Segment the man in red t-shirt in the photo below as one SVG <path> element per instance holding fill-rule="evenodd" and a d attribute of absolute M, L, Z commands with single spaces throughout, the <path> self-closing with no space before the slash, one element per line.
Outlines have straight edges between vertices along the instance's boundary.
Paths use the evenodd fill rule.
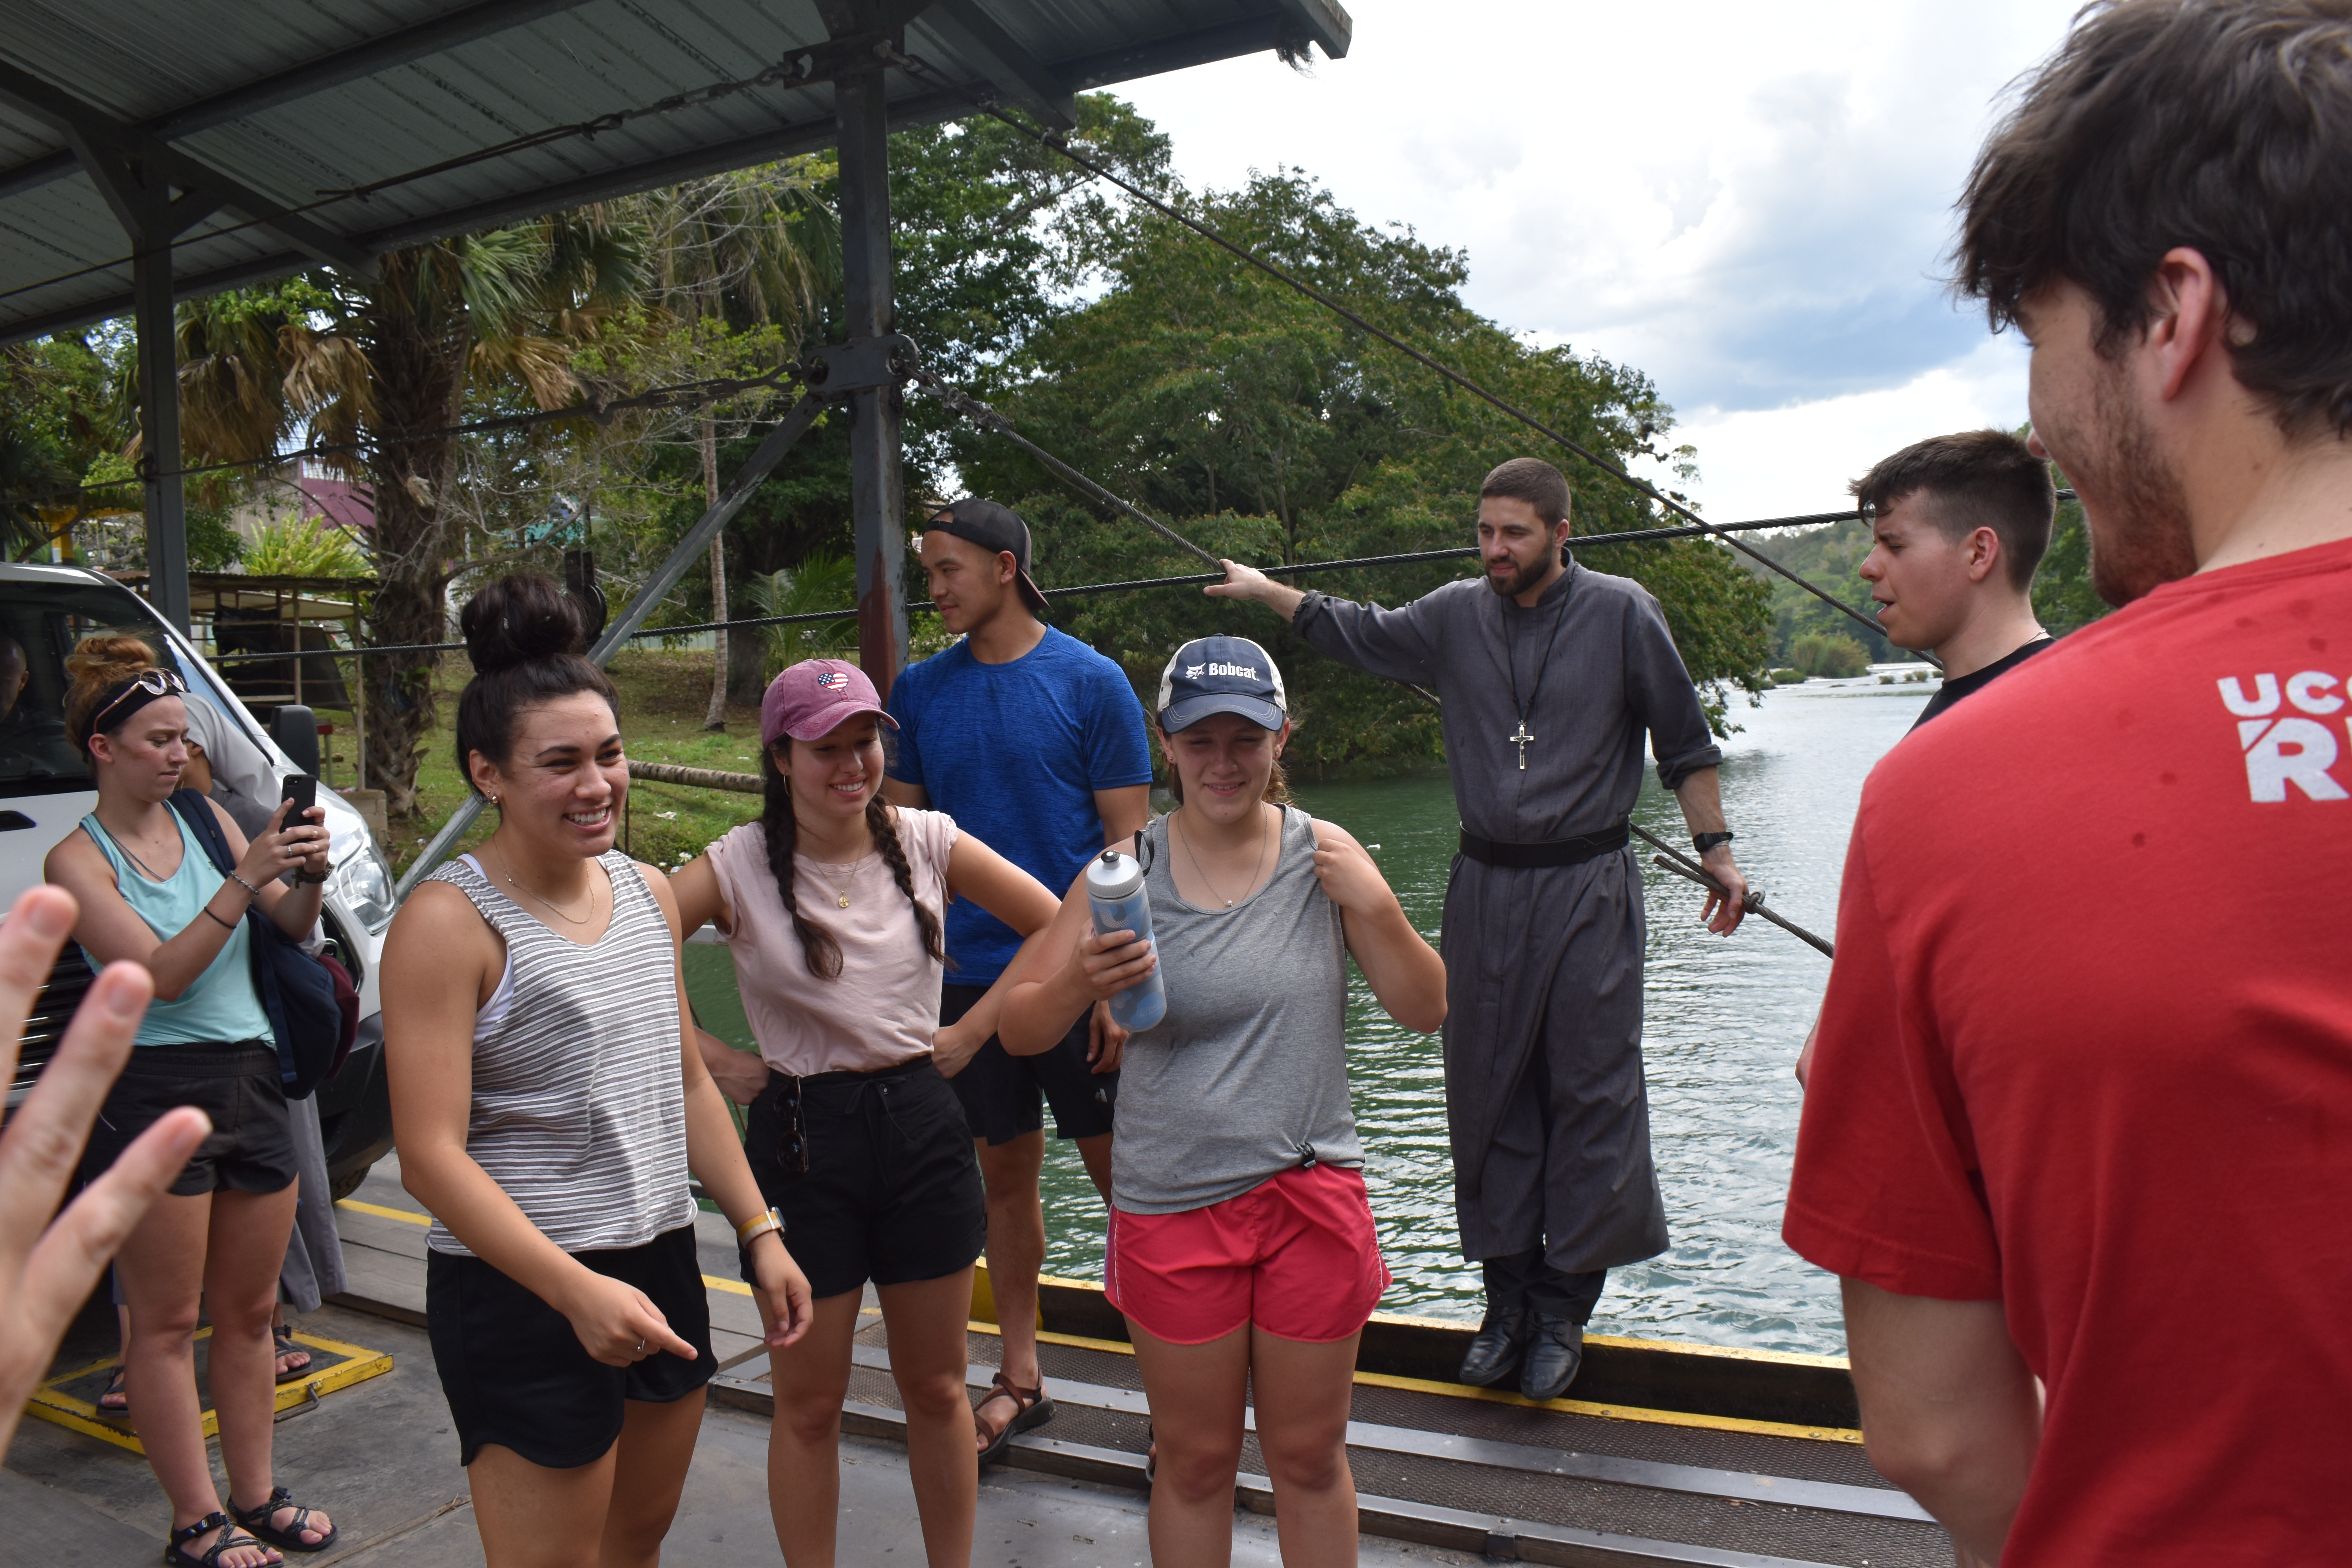
<path fill-rule="evenodd" d="M 1960 282 L 2031 339 L 2033 428 L 2084 498 L 2097 588 L 2119 611 L 2067 638 L 1894 749 L 1870 777 L 1848 852 L 1837 945 L 1783 1231 L 1791 1247 L 1840 1276 L 1870 1458 L 1950 1528 L 1965 1564 L 2288 1564 L 2339 1560 L 2352 1414 L 2352 953 L 2337 908 L 2352 873 L 2352 4 L 2345 0 L 2128 0 L 2088 11 L 1981 153 L 1964 200 Z"/>

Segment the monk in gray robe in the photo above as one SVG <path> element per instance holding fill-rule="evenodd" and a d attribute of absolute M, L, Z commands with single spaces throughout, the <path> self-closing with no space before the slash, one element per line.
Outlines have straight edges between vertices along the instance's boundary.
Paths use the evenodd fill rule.
<path fill-rule="evenodd" d="M 1702 862 L 1733 898 L 1710 896 L 1700 918 L 1727 935 L 1740 922 L 1747 889 L 1729 851 L 1717 790 L 1720 752 L 1655 600 L 1635 582 L 1591 571 L 1567 560 L 1569 487 L 1552 465 L 1523 458 L 1497 467 L 1482 486 L 1478 533 L 1486 580 L 1455 582 L 1393 611 L 1296 590 L 1234 563 L 1209 594 L 1256 599 L 1286 616 L 1312 647 L 1371 673 L 1434 689 L 1463 834 L 1443 913 L 1449 1010 L 1443 1038 L 1462 1250 L 1484 1267 L 1487 1312 L 1461 1373 L 1465 1383 L 1491 1385 L 1514 1373 L 1529 1397 L 1558 1397 L 1580 1365 L 1583 1331 L 1611 1268 L 1655 1256 L 1670 1245 L 1651 1151 L 1641 1047 L 1645 927 L 1642 879 L 1626 826 L 1639 793 L 1646 737 L 1665 785 L 1675 793 Z"/>

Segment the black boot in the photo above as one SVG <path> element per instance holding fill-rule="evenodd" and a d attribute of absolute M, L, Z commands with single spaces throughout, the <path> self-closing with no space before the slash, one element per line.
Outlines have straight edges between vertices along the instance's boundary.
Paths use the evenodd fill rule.
<path fill-rule="evenodd" d="M 1538 1309 L 1528 1311 L 1527 1345 L 1518 1388 L 1525 1396 L 1538 1401 L 1556 1399 L 1570 1385 L 1580 1370 L 1583 1352 L 1583 1326 L 1573 1318 Z"/>
<path fill-rule="evenodd" d="M 1459 1382 L 1473 1386 L 1490 1386 L 1506 1379 L 1517 1366 L 1525 1348 L 1530 1314 L 1523 1302 L 1507 1302 L 1491 1305 L 1465 1356 L 1459 1373 Z"/>

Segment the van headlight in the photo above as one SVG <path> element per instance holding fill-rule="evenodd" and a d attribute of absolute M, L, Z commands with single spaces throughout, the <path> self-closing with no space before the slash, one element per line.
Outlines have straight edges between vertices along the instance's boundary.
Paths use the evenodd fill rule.
<path fill-rule="evenodd" d="M 327 891 L 336 898 L 373 933 L 380 934 L 388 925 L 395 913 L 393 879 L 389 868 L 372 840 L 362 837 L 357 848 L 330 873 Z"/>

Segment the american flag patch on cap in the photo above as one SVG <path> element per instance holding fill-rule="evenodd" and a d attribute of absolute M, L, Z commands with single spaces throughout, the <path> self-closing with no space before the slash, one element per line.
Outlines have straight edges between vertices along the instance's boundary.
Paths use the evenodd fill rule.
<path fill-rule="evenodd" d="M 816 683 L 821 690 L 833 690 L 845 687 L 847 683 L 847 676 L 845 672 L 838 671 L 825 671 L 818 674 Z"/>

